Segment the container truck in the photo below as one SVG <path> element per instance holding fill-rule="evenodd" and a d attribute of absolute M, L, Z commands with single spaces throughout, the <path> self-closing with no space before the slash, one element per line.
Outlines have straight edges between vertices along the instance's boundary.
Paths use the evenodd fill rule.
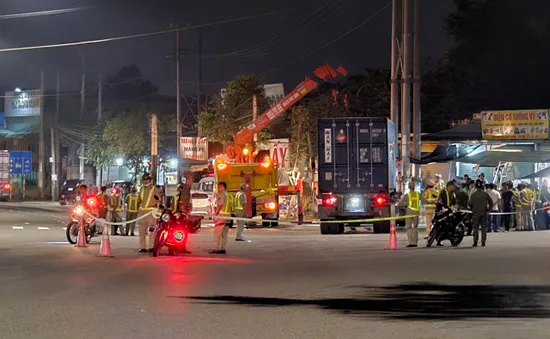
<path fill-rule="evenodd" d="M 396 188 L 396 136 L 394 123 L 386 118 L 347 117 L 320 119 L 318 123 L 318 151 L 319 155 L 318 178 L 318 194 L 317 199 L 319 217 L 321 221 L 343 221 L 339 223 L 321 223 L 320 229 L 322 234 L 339 234 L 344 232 L 346 227 L 354 227 L 363 223 L 352 220 L 366 219 L 390 216 L 390 206 L 394 203 L 392 197 Z M 372 222 L 374 233 L 388 233 L 390 228 L 390 221 Z"/>

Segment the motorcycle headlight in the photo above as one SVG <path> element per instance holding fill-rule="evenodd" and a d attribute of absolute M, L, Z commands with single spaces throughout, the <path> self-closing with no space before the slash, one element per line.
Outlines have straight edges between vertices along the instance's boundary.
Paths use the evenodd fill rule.
<path fill-rule="evenodd" d="M 170 214 L 166 213 L 162 215 L 161 220 L 164 222 L 168 222 L 170 219 Z"/>
<path fill-rule="evenodd" d="M 74 212 L 77 216 L 81 216 L 83 213 L 84 212 L 82 207 L 81 206 L 77 206 L 74 210 Z"/>

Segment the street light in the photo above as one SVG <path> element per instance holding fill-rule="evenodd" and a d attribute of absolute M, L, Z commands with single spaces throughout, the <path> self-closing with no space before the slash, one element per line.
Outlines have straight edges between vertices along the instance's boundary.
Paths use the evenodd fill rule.
<path fill-rule="evenodd" d="M 176 168 L 178 164 L 178 160 L 176 159 L 171 159 L 170 162 L 170 167 L 172 168 Z"/>
<path fill-rule="evenodd" d="M 16 93 L 21 93 L 22 91 L 23 90 L 19 87 L 16 87 L 15 90 Z"/>
<path fill-rule="evenodd" d="M 124 159 L 122 158 L 119 158 L 115 159 L 115 164 L 118 166 L 122 166 L 124 162 Z"/>

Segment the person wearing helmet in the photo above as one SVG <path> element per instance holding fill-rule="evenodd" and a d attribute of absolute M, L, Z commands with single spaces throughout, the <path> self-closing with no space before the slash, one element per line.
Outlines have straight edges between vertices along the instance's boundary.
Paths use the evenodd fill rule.
<path fill-rule="evenodd" d="M 186 183 L 180 183 L 177 188 L 177 193 L 172 199 L 171 205 L 173 214 L 180 211 L 190 212 L 192 207 L 190 186 Z"/>
<path fill-rule="evenodd" d="M 435 177 L 434 187 L 436 191 L 440 192 L 445 188 L 445 184 L 443 180 L 442 179 L 442 175 L 440 174 L 436 174 Z"/>
<path fill-rule="evenodd" d="M 469 205 L 472 211 L 473 237 L 473 246 L 478 247 L 479 233 L 481 228 L 481 246 L 485 246 L 487 237 L 487 229 L 488 213 L 492 208 L 494 204 L 490 196 L 485 191 L 485 183 L 481 180 L 476 180 L 476 190 L 470 198 Z"/>
<path fill-rule="evenodd" d="M 450 181 L 446 183 L 446 188 L 440 191 L 438 198 L 438 203 L 442 204 L 443 206 L 450 207 L 457 207 L 456 190 L 455 184 L 451 181 Z"/>
<path fill-rule="evenodd" d="M 162 191 L 152 184 L 152 177 L 146 172 L 142 177 L 143 186 L 140 190 L 139 197 L 139 216 L 147 215 L 138 221 L 139 233 L 139 253 L 151 252 L 154 245 L 156 220 L 152 214 L 148 214 L 160 205 L 160 198 L 162 195 Z M 149 248 L 147 247 L 147 243 L 146 239 L 148 235 L 149 241 Z"/>
<path fill-rule="evenodd" d="M 134 220 L 138 217 L 139 207 L 139 196 L 137 192 L 137 188 L 133 185 L 130 190 L 130 194 L 127 195 L 125 200 L 126 208 L 126 221 Z M 135 236 L 135 226 L 136 222 L 134 221 L 126 224 L 126 228 L 125 233 L 127 235 Z"/>
<path fill-rule="evenodd" d="M 245 194 L 246 188 L 246 184 L 242 183 L 240 186 L 240 190 L 235 194 L 234 204 L 235 214 L 237 218 L 246 218 L 246 210 L 245 210 L 247 202 L 246 193 Z M 245 224 L 245 220 L 237 220 L 237 232 L 235 240 L 238 241 L 246 241 L 242 236 L 244 230 Z"/>
<path fill-rule="evenodd" d="M 428 237 L 431 230 L 433 218 L 434 212 L 435 214 L 436 205 L 438 197 L 438 193 L 435 187 L 435 182 L 431 179 L 426 180 L 426 187 L 422 195 L 422 197 L 425 207 L 426 234 L 426 238 Z"/>
<path fill-rule="evenodd" d="M 406 208 L 406 215 L 410 216 L 412 215 L 415 217 L 406 218 L 405 221 L 406 223 L 405 228 L 407 233 L 408 243 L 408 247 L 418 247 L 418 233 L 419 217 L 421 202 L 421 194 L 415 191 L 415 184 L 411 181 L 408 186 L 409 188 L 409 193 L 405 194 L 401 199 L 399 203 L 400 206 Z"/>

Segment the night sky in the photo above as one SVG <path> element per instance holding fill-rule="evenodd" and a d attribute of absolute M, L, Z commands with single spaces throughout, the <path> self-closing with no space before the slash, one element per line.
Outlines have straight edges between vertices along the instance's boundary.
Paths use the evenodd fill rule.
<path fill-rule="evenodd" d="M 277 14 L 239 22 L 202 28 L 203 72 L 204 91 L 215 93 L 229 80 L 239 73 L 262 73 L 266 82 L 283 82 L 290 90 L 317 66 L 327 61 L 335 65 L 343 64 L 352 74 L 364 68 L 389 68 L 391 16 L 391 6 L 348 36 L 309 57 L 282 68 L 280 67 L 297 60 L 333 40 L 379 10 L 389 0 L 284 0 L 274 1 L 244 0 L 132 0 L 1 0 L 0 15 L 67 8 L 95 6 L 82 11 L 52 16 L 0 20 L 0 48 L 50 44 L 137 34 L 165 30 L 172 23 L 195 25 L 282 10 Z M 62 71 L 62 86 L 64 90 L 78 89 L 82 67 L 81 55 L 87 55 L 88 70 L 101 70 L 105 78 L 115 73 L 121 66 L 135 63 L 141 70 L 144 76 L 160 87 L 163 94 L 171 94 L 175 91 L 174 64 L 164 57 L 175 49 L 175 33 L 85 46 L 4 53 L 0 53 L 0 86 L 10 88 L 19 86 L 24 88 L 39 87 L 39 73 L 42 68 L 46 73 L 46 87 L 54 88 L 55 70 Z M 424 65 L 437 60 L 452 43 L 441 29 L 442 21 L 453 9 L 452 0 L 421 0 L 421 19 L 422 57 Z M 197 77 L 197 59 L 194 53 L 183 59 L 182 73 L 183 91 L 189 94 L 195 92 Z M 243 57 L 224 56 L 256 45 L 275 37 L 301 21 L 308 15 L 312 15 L 309 21 L 284 35 L 284 39 L 261 49 L 260 55 Z M 182 48 L 190 49 L 196 47 L 198 39 L 198 29 L 181 32 Z M 323 10 L 313 13 L 324 4 Z"/>

